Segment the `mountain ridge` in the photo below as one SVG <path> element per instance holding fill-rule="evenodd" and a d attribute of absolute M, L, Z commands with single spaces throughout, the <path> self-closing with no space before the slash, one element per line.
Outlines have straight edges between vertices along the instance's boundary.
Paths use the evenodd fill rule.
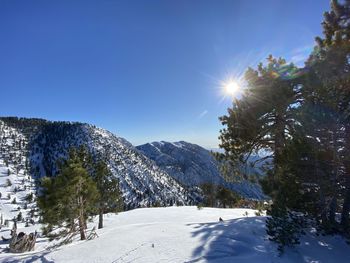
<path fill-rule="evenodd" d="M 130 143 L 126 139 L 119 137 L 104 129 L 86 123 L 58 121 L 47 121 L 43 119 L 34 119 L 11 117 L 0 117 L 0 165 L 4 168 L 11 170 L 11 174 L 25 176 L 35 181 L 44 176 L 51 176 L 57 174 L 58 170 L 56 164 L 57 160 L 67 156 L 69 148 L 86 145 L 95 159 L 107 159 L 109 168 L 114 176 L 119 179 L 126 209 L 158 205 L 193 204 L 197 202 L 198 194 L 193 194 L 161 169 L 152 161 L 142 154 Z"/>
<path fill-rule="evenodd" d="M 247 180 L 242 180 L 235 182 L 228 182 L 224 177 L 220 169 L 220 163 L 218 162 L 210 151 L 201 146 L 184 141 L 173 142 L 159 141 L 136 146 L 136 148 L 156 163 L 161 168 L 184 185 L 189 186 L 198 186 L 204 183 L 210 183 L 224 186 L 246 197 L 256 199 L 261 199 L 265 198 L 260 186 L 257 184 L 252 183 Z"/>

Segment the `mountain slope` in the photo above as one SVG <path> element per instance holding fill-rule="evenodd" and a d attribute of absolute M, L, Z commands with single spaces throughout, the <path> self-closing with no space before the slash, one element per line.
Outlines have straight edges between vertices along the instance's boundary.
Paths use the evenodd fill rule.
<path fill-rule="evenodd" d="M 246 197 L 259 199 L 264 197 L 260 187 L 256 184 L 245 181 L 234 183 L 226 182 L 220 171 L 218 162 L 214 157 L 211 152 L 197 145 L 182 141 L 173 143 L 161 141 L 144 144 L 136 147 L 140 151 L 155 162 L 156 164 L 181 183 L 188 186 L 198 186 L 203 183 L 211 183 L 224 185 L 230 189 L 235 191 Z"/>
<path fill-rule="evenodd" d="M 88 124 L 65 122 L 53 122 L 37 119 L 0 118 L 0 165 L 3 171 L 9 169 L 14 180 L 20 184 L 20 180 L 23 176 L 33 187 L 33 181 L 45 176 L 55 175 L 57 171 L 56 163 L 58 159 L 66 156 L 70 147 L 76 147 L 83 144 L 87 146 L 95 159 L 107 159 L 109 168 L 115 177 L 120 180 L 120 187 L 123 194 L 125 204 L 127 209 L 141 206 L 183 204 L 190 204 L 196 202 L 191 194 L 177 182 L 153 162 L 143 155 L 124 139 L 116 136 L 107 131 Z"/>

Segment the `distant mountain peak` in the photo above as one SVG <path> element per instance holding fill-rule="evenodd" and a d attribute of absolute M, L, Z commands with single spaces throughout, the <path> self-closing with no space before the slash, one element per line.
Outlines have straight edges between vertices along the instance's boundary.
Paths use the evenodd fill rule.
<path fill-rule="evenodd" d="M 265 197 L 264 196 L 259 185 L 246 181 L 235 183 L 226 182 L 220 171 L 220 164 L 213 156 L 212 152 L 198 145 L 184 141 L 172 142 L 161 141 L 157 142 L 148 143 L 135 147 L 141 152 L 156 163 L 160 167 L 182 184 L 189 186 L 197 186 L 209 182 L 215 184 L 223 185 L 247 197 L 259 199 Z"/>

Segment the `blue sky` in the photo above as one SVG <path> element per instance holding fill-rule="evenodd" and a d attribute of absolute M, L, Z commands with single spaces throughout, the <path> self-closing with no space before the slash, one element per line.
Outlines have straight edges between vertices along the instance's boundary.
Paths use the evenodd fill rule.
<path fill-rule="evenodd" d="M 53 120 L 64 120 L 88 122 L 107 129 L 127 139 L 135 145 L 151 141 L 162 140 L 173 141 L 184 140 L 208 147 L 216 147 L 221 126 L 218 119 L 232 103 L 229 97 L 224 98 L 220 87 L 221 81 L 242 75 L 247 66 L 252 66 L 267 57 L 269 53 L 289 59 L 301 64 L 314 44 L 314 37 L 321 34 L 322 13 L 329 9 L 329 0 L 277 0 L 233 1 L 216 0 L 204 1 L 189 0 L 157 1 L 153 0 L 137 1 L 34 1 L 0 0 L 0 116 L 38 117 Z"/>

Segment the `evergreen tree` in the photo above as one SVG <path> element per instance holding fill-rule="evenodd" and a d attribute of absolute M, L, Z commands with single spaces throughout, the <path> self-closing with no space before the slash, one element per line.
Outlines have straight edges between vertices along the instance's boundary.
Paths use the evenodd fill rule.
<path fill-rule="evenodd" d="M 287 65 L 284 60 L 277 60 L 269 57 L 267 66 L 259 65 L 257 70 L 248 69 L 246 76 L 248 87 L 242 98 L 235 101 L 227 116 L 220 117 L 225 128 L 221 132 L 221 147 L 225 149 L 224 159 L 244 161 L 248 159 L 249 155 L 262 149 L 273 154 L 273 162 L 262 183 L 264 191 L 272 197 L 273 205 L 268 211 L 271 216 L 267 221 L 267 230 L 272 240 L 279 242 L 281 247 L 296 244 L 304 221 L 296 219 L 296 215 L 309 216 L 323 230 L 334 232 L 338 231 L 350 235 L 350 107 L 350 1 L 331 1 L 331 11 L 325 13 L 323 22 L 324 38 L 316 37 L 318 43 L 303 69 L 298 69 L 291 64 Z M 342 211 L 340 228 L 335 216 L 337 211 Z"/>
<path fill-rule="evenodd" d="M 203 194 L 204 199 L 203 200 L 203 205 L 210 207 L 222 207 L 224 208 L 228 206 L 232 207 L 239 199 L 239 196 L 234 192 L 221 185 L 216 185 L 212 183 L 204 183 L 201 185 L 201 189 Z"/>
<path fill-rule="evenodd" d="M 200 187 L 203 193 L 204 200 L 203 201 L 204 205 L 207 206 L 211 207 L 215 207 L 216 203 L 216 185 L 215 185 L 212 183 L 203 183 Z"/>
<path fill-rule="evenodd" d="M 47 224 L 46 231 L 51 238 L 59 238 L 63 236 L 70 240 L 79 231 L 81 240 L 87 239 L 85 233 L 87 217 L 95 211 L 95 203 L 99 196 L 96 186 L 84 165 L 83 161 L 77 150 L 71 149 L 68 159 L 60 163 L 60 172 L 56 177 L 50 178 L 45 177 L 42 181 L 42 194 L 38 199 L 38 204 L 41 210 L 41 214 L 43 223 Z M 55 226 L 61 230 L 54 229 Z"/>
<path fill-rule="evenodd" d="M 317 37 L 316 40 L 318 44 L 306 64 L 310 69 L 308 86 L 310 87 L 310 94 L 319 94 L 321 98 L 317 101 L 319 105 L 333 112 L 334 126 L 327 128 L 334 138 L 329 141 L 333 141 L 333 158 L 330 159 L 333 163 L 335 178 L 334 176 L 332 185 L 340 186 L 340 190 L 333 187 L 333 195 L 328 201 L 332 206 L 331 218 L 334 218 L 336 207 L 339 194 L 342 198 L 341 203 L 343 203 L 342 212 L 341 225 L 344 231 L 350 234 L 349 214 L 350 210 L 350 123 L 349 107 L 350 95 L 350 29 L 349 25 L 350 21 L 350 1 L 341 2 L 334 0 L 331 3 L 331 11 L 324 13 L 323 29 L 324 37 Z"/>
<path fill-rule="evenodd" d="M 235 100 L 232 108 L 228 109 L 228 115 L 221 117 L 220 119 L 225 128 L 220 131 L 221 146 L 225 151 L 224 158 L 231 160 L 235 163 L 240 162 L 246 162 L 252 153 L 257 153 L 261 150 L 268 152 L 273 152 L 272 156 L 263 157 L 265 159 L 273 157 L 273 171 L 270 172 L 265 183 L 265 189 L 272 197 L 276 189 L 275 184 L 281 174 L 282 154 L 287 138 L 293 133 L 295 124 L 294 119 L 295 107 L 300 101 L 301 92 L 298 83 L 298 78 L 301 71 L 292 64 L 287 64 L 284 59 L 276 59 L 269 55 L 267 66 L 259 65 L 257 70 L 249 68 L 245 75 L 247 82 L 247 87 L 244 94 L 241 99 Z"/>
<path fill-rule="evenodd" d="M 239 196 L 235 193 L 232 191 L 228 189 L 223 186 L 218 186 L 217 191 L 216 197 L 220 203 L 220 206 L 224 208 L 228 207 L 227 206 L 231 207 L 239 200 Z"/>
<path fill-rule="evenodd" d="M 119 187 L 119 183 L 118 179 L 113 176 L 107 166 L 105 162 L 100 161 L 96 163 L 93 178 L 96 184 L 98 190 L 100 194 L 97 203 L 98 210 L 99 220 L 98 228 L 103 228 L 103 214 L 109 212 L 117 212 L 122 210 L 123 206 L 122 196 Z"/>

